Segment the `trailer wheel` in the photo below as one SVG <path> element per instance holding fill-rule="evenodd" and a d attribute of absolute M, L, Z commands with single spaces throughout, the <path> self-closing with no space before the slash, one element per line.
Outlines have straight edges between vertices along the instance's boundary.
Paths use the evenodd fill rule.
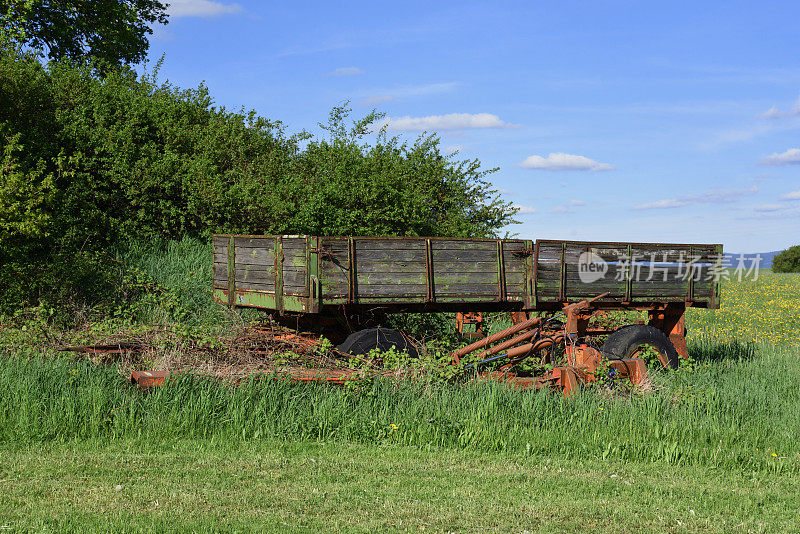
<path fill-rule="evenodd" d="M 372 349 L 388 350 L 393 346 L 397 352 L 406 351 L 410 357 L 414 358 L 418 357 L 418 351 L 399 330 L 378 327 L 365 329 L 350 334 L 342 344 L 337 347 L 339 351 L 355 355 L 359 355 L 368 354 Z"/>
<path fill-rule="evenodd" d="M 658 360 L 663 368 L 677 369 L 679 362 L 679 355 L 670 340 L 661 330 L 649 325 L 630 325 L 621 328 L 610 335 L 603 346 L 603 354 L 610 359 L 620 359 L 638 357 L 649 347 L 655 350 Z"/>

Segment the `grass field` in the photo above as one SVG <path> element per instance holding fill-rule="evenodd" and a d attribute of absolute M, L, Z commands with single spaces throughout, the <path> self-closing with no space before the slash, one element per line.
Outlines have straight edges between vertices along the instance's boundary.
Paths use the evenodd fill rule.
<path fill-rule="evenodd" d="M 757 282 L 725 282 L 721 311 L 691 310 L 688 317 L 690 351 L 697 362 L 693 370 L 655 376 L 655 391 L 630 397 L 588 392 L 568 401 L 547 393 L 518 393 L 491 382 L 464 386 L 371 384 L 356 391 L 257 380 L 235 389 L 191 376 L 147 396 L 129 389 L 116 372 L 50 354 L 32 356 L 24 347 L 8 348 L 0 364 L 0 446 L 2 450 L 0 527 L 20 531 L 258 530 L 569 531 L 631 531 L 635 530 L 791 532 L 799 530 L 800 420 L 800 276 L 763 273 Z"/>
<path fill-rule="evenodd" d="M 169 443 L 85 442 L 20 447 L 5 451 L 0 473 L 4 497 L 0 503 L 1 524 L 19 531 L 238 531 L 348 531 L 477 532 L 486 530 L 516 532 L 658 531 L 755 532 L 798 531 L 800 499 L 795 475 L 670 466 L 613 459 L 570 461 L 559 458 L 531 458 L 510 454 L 485 454 L 472 451 L 426 450 L 415 447 L 276 441 L 257 441 L 234 445 L 207 440 L 181 440 Z"/>

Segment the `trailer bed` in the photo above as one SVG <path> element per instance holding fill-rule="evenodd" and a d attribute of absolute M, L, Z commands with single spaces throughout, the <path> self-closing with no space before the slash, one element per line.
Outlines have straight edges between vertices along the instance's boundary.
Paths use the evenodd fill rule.
<path fill-rule="evenodd" d="M 255 307 L 278 312 L 327 313 L 345 305 L 350 309 L 382 307 L 388 311 L 468 310 L 527 311 L 560 309 L 563 304 L 609 292 L 598 304 L 608 307 L 648 307 L 661 303 L 683 303 L 688 306 L 718 308 L 720 286 L 713 275 L 722 262 L 722 245 L 713 244 L 667 244 L 542 240 L 391 237 L 262 236 L 221 234 L 213 237 L 213 300 L 233 306 Z M 598 278 L 585 271 L 587 253 L 595 261 L 593 269 L 606 270 Z"/>

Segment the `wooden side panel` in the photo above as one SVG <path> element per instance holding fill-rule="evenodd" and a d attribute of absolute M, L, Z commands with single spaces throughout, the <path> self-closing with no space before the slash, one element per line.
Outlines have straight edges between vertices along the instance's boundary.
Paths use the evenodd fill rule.
<path fill-rule="evenodd" d="M 274 237 L 236 237 L 234 241 L 235 249 L 235 273 L 236 287 L 240 290 L 269 291 L 275 292 L 275 268 Z"/>
<path fill-rule="evenodd" d="M 713 284 L 710 280 L 713 265 L 717 252 L 717 245 L 644 244 L 537 241 L 536 284 L 537 298 L 543 302 L 554 302 L 591 297 L 606 292 L 611 294 L 603 300 L 622 302 L 654 302 L 686 301 L 707 302 L 712 300 Z M 579 258 L 586 253 L 592 253 L 603 276 L 591 276 L 580 263 Z"/>
<path fill-rule="evenodd" d="M 385 238 L 381 239 L 353 238 L 352 244 L 355 266 L 353 299 L 408 299 L 410 303 L 428 300 L 428 279 L 427 238 Z M 500 297 L 500 262 L 498 256 L 498 242 L 493 240 L 430 239 L 430 275 L 433 282 L 432 299 L 443 298 L 476 297 L 487 302 L 497 301 Z M 350 238 L 321 237 L 320 254 L 320 273 L 323 299 L 348 299 L 350 295 Z M 503 266 L 508 297 L 520 301 L 525 295 L 526 274 L 525 267 L 526 254 L 524 240 L 504 241 Z"/>
<path fill-rule="evenodd" d="M 435 240 L 431 240 L 432 260 L 435 297 L 485 297 L 488 302 L 500 298 L 500 280 L 497 241 Z M 422 267 L 424 275 L 425 264 L 423 259 Z"/>
<path fill-rule="evenodd" d="M 229 237 L 225 236 L 214 236 L 212 241 L 213 255 L 213 287 L 228 290 L 228 251 Z"/>
<path fill-rule="evenodd" d="M 305 297 L 309 296 L 308 271 L 308 262 L 307 239 L 304 237 L 283 237 L 282 241 L 283 261 L 282 271 L 283 275 L 283 293 L 287 295 L 301 296 Z"/>
<path fill-rule="evenodd" d="M 521 299 L 525 296 L 526 276 L 525 259 L 533 252 L 525 250 L 525 241 L 518 240 L 504 242 L 503 249 L 506 292 L 509 298 L 516 298 Z"/>
<path fill-rule="evenodd" d="M 560 297 L 561 274 L 562 244 L 545 242 L 546 243 L 537 243 L 537 250 L 535 270 L 536 270 L 535 289 L 538 301 L 558 301 Z"/>
<path fill-rule="evenodd" d="M 427 294 L 426 271 L 426 239 L 388 238 L 386 239 L 354 239 L 353 248 L 355 255 L 356 277 L 355 297 L 366 297 L 407 298 L 414 301 L 424 299 Z"/>
<path fill-rule="evenodd" d="M 348 298 L 349 290 L 349 271 L 348 238 L 332 237 L 321 237 L 320 242 L 319 262 L 320 274 L 319 272 L 323 300 Z"/>

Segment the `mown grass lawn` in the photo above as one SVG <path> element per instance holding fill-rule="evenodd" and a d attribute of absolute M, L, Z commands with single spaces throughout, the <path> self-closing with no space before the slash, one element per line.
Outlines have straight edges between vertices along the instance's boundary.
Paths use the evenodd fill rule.
<path fill-rule="evenodd" d="M 260 531 L 264 530 L 433 531 L 595 531 L 630 532 L 634 531 L 787 532 L 800 530 L 800 492 L 795 474 L 778 475 L 614 461 L 567 461 L 556 458 L 529 458 L 499 453 L 481 454 L 469 451 L 425 450 L 414 447 L 278 442 L 244 443 L 234 447 L 208 440 L 181 440 L 154 446 L 143 443 L 82 443 L 6 448 L 0 474 L 3 489 L 0 504 L 0 527 L 14 531 Z"/>

